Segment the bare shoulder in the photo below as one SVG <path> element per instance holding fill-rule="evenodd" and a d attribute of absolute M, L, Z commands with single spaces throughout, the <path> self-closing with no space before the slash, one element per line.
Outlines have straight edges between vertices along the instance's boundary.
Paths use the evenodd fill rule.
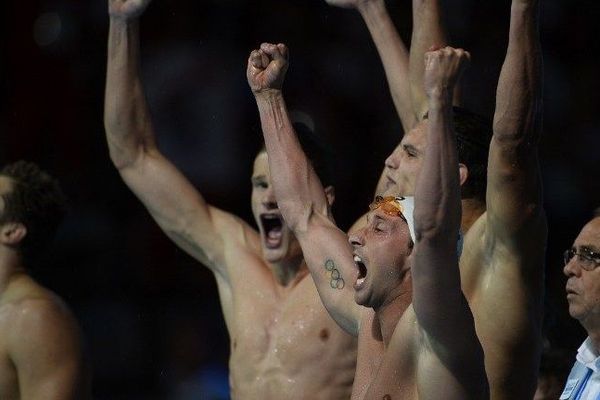
<path fill-rule="evenodd" d="M 23 398 L 70 399 L 89 399 L 90 387 L 90 373 L 85 359 L 80 331 L 74 316 L 64 302 L 57 295 L 38 284 L 27 275 L 16 277 L 4 292 L 0 301 L 0 331 L 4 338 L 4 350 L 18 377 L 19 392 Z"/>
<path fill-rule="evenodd" d="M 231 213 L 215 208 L 213 208 L 213 211 L 216 216 L 215 223 L 216 227 L 225 239 L 231 240 L 232 247 L 240 246 L 248 250 L 256 252 L 260 252 L 260 239 L 258 231 L 243 219 Z"/>
<path fill-rule="evenodd" d="M 4 294 L 0 303 L 0 308 L 4 316 L 2 329 L 11 340 L 11 344 L 18 349 L 30 345 L 42 345 L 47 344 L 52 346 L 67 342 L 71 342 L 73 338 L 79 338 L 79 330 L 74 317 L 64 301 L 54 293 L 38 284 L 32 279 L 26 276 L 14 281 Z"/>
<path fill-rule="evenodd" d="M 542 272 L 547 230 L 546 215 L 542 212 L 528 220 L 519 231 L 514 233 L 507 238 L 502 234 L 498 233 L 486 212 L 480 216 L 465 235 L 460 262 L 462 285 L 467 297 L 478 283 L 486 277 L 500 275 L 517 279 L 530 276 L 534 278 Z"/>
<path fill-rule="evenodd" d="M 215 258 L 214 262 L 219 265 L 226 271 L 226 275 L 230 277 L 240 263 L 248 256 L 252 257 L 261 255 L 260 237 L 258 231 L 247 222 L 241 218 L 233 214 L 211 206 L 209 211 L 212 215 L 215 228 L 219 235 L 223 241 L 223 253 L 221 258 Z"/>

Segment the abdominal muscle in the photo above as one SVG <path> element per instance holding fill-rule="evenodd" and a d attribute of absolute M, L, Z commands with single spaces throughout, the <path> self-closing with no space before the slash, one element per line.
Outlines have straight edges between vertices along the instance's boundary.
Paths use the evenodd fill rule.
<path fill-rule="evenodd" d="M 231 337 L 230 380 L 232 399 L 247 400 L 257 399 L 266 400 L 272 399 L 345 400 L 350 398 L 356 360 L 356 340 L 341 330 L 329 315 L 321 303 L 312 279 L 308 275 L 284 297 L 265 295 L 264 289 L 260 293 L 260 299 L 234 301 L 235 317 L 231 319 L 230 330 Z"/>

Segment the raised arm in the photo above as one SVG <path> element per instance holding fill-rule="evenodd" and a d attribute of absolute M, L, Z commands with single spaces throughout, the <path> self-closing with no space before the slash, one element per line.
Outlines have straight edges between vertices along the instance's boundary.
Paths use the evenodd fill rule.
<path fill-rule="evenodd" d="M 202 197 L 190 183 L 157 149 L 153 129 L 140 78 L 139 68 L 139 16 L 148 4 L 150 0 L 109 0 L 110 24 L 108 46 L 108 58 L 104 122 L 111 158 L 125 182 L 143 203 L 163 230 L 177 245 L 204 264 L 225 278 L 223 235 L 234 235 L 239 226 L 236 219 L 208 205 Z"/>
<path fill-rule="evenodd" d="M 488 171 L 487 204 L 487 219 L 488 223 L 486 235 L 505 242 L 522 241 L 521 233 L 527 235 L 527 227 L 539 222 L 542 215 L 542 198 L 540 176 L 537 154 L 537 146 L 542 127 L 542 59 L 539 38 L 539 0 L 512 0 L 511 17 L 508 49 L 498 85 L 494 121 L 494 132 L 490 148 Z"/>
<path fill-rule="evenodd" d="M 413 29 L 411 42 L 409 64 L 410 90 L 414 112 L 418 121 L 422 120 L 424 115 L 427 113 L 428 101 L 424 88 L 424 57 L 426 52 L 433 47 L 438 48 L 445 47 L 448 41 L 440 7 L 439 0 L 412 0 L 413 12 Z"/>
<path fill-rule="evenodd" d="M 346 8 L 354 8 L 359 11 L 366 24 L 381 59 L 385 72 L 393 101 L 405 132 L 411 129 L 417 122 L 411 100 L 409 80 L 409 64 L 408 51 L 404 43 L 394 25 L 386 8 L 384 0 L 326 0 L 328 4 Z"/>
<path fill-rule="evenodd" d="M 431 363 L 427 369 L 436 384 L 427 384 L 420 387 L 425 398 L 445 398 L 449 399 L 482 398 L 489 396 L 483 360 L 483 351 L 475 333 L 474 320 L 467 302 L 462 292 L 458 263 L 457 244 L 461 218 L 461 208 L 458 157 L 452 119 L 452 95 L 456 83 L 469 60 L 469 54 L 464 51 L 447 47 L 426 54 L 425 88 L 428 99 L 428 146 L 422 170 L 417 181 L 415 196 L 414 223 L 416 239 L 412 268 L 413 290 L 413 305 L 419 326 L 425 354 L 431 349 L 439 362 L 425 356 L 425 364 Z"/>
<path fill-rule="evenodd" d="M 277 45 L 263 43 L 259 49 L 252 52 L 248 60 L 247 78 L 255 97 L 260 115 L 276 199 L 285 221 L 295 234 L 302 248 L 303 254 L 325 307 L 342 328 L 355 336 L 358 332 L 358 323 L 360 307 L 354 302 L 353 284 L 356 280 L 357 270 L 353 260 L 353 254 L 345 233 L 338 229 L 333 220 L 325 191 L 311 164 L 304 153 L 290 121 L 281 90 L 288 63 L 286 46 L 282 44 Z"/>

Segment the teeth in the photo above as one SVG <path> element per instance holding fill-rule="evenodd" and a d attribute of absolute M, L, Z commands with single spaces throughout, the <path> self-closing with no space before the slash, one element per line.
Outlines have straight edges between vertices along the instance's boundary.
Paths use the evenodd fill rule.
<path fill-rule="evenodd" d="M 362 262 L 362 260 L 358 255 L 354 255 L 354 261 L 357 262 Z"/>

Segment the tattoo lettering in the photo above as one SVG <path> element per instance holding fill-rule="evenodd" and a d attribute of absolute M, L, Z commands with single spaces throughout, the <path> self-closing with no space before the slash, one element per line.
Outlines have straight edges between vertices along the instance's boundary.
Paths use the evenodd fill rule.
<path fill-rule="evenodd" d="M 325 263 L 325 269 L 331 273 L 331 277 L 330 284 L 331 288 L 340 290 L 345 287 L 345 282 L 341 275 L 340 271 L 336 268 L 333 260 L 329 259 Z"/>

